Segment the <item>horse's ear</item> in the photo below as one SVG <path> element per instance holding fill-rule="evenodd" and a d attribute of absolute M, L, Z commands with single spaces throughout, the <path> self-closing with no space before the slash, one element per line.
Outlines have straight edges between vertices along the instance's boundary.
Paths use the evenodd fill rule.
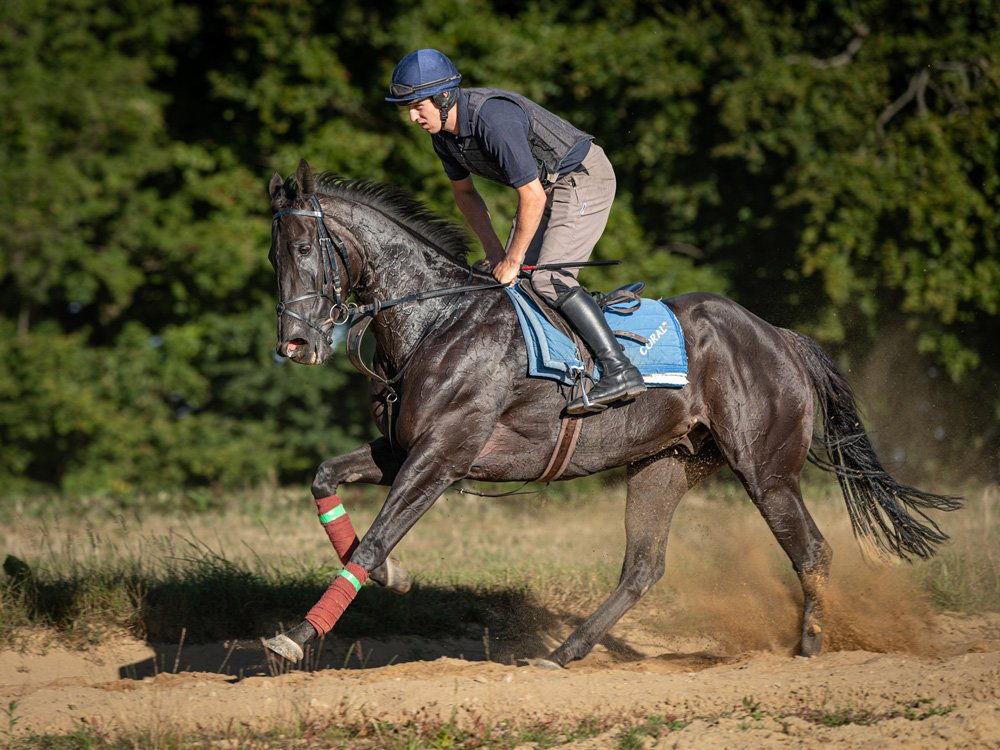
<path fill-rule="evenodd" d="M 277 171 L 275 171 L 270 181 L 268 188 L 269 196 L 274 200 L 278 189 L 282 186 L 283 182 L 282 178 Z"/>
<path fill-rule="evenodd" d="M 307 199 L 315 192 L 315 183 L 312 171 L 305 159 L 301 159 L 295 175 L 300 199 Z"/>

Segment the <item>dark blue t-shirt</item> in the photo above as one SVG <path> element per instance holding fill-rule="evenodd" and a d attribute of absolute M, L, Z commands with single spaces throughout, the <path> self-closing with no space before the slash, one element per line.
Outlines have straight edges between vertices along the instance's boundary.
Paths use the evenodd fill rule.
<path fill-rule="evenodd" d="M 493 98 L 484 102 L 480 108 L 476 124 L 475 136 L 485 150 L 496 159 L 512 187 L 519 188 L 539 178 L 538 166 L 530 149 L 528 140 L 529 122 L 527 115 L 521 107 L 509 99 Z M 435 149 L 450 180 L 455 181 L 464 179 L 470 175 L 469 171 L 439 146 L 438 139 L 455 139 L 455 135 L 442 131 L 432 137 Z M 560 176 L 567 174 L 578 167 L 589 150 L 591 141 L 587 140 L 575 145 L 560 166 Z M 471 126 L 465 113 L 468 107 L 464 93 L 460 93 L 460 99 L 457 105 L 459 114 L 459 137 L 468 137 L 471 133 Z"/>

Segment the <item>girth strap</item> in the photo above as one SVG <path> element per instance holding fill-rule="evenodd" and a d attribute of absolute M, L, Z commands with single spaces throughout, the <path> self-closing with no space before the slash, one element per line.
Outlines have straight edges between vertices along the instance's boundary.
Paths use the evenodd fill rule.
<path fill-rule="evenodd" d="M 562 420 L 554 451 L 546 468 L 536 481 L 541 482 L 551 482 L 562 476 L 569 464 L 575 449 L 582 428 L 583 420 L 580 416 L 567 416 Z"/>

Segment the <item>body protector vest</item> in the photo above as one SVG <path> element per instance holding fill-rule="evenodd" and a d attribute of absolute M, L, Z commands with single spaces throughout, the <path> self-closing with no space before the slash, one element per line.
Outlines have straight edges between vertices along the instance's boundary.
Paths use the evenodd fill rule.
<path fill-rule="evenodd" d="M 459 116 L 466 116 L 471 126 L 471 136 L 440 139 L 448 153 L 471 173 L 498 183 L 509 186 L 509 181 L 495 158 L 482 148 L 475 134 L 480 108 L 488 99 L 499 98 L 509 100 L 520 106 L 527 116 L 529 124 L 528 143 L 538 169 L 538 175 L 544 187 L 558 180 L 561 163 L 574 146 L 585 140 L 593 140 L 593 136 L 577 129 L 564 119 L 555 115 L 522 95 L 501 89 L 483 88 L 466 89 L 468 107 L 466 111 L 459 110 Z"/>

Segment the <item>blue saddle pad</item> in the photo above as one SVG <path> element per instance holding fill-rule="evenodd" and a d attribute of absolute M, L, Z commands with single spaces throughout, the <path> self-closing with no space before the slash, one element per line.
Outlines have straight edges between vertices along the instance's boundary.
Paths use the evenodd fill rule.
<path fill-rule="evenodd" d="M 626 331 L 644 339 L 646 344 L 623 336 L 618 337 L 625 353 L 641 372 L 647 387 L 680 387 L 687 384 L 687 361 L 681 328 L 673 312 L 660 301 L 643 298 L 639 307 L 631 311 L 621 311 L 612 306 L 605 310 L 605 317 L 613 331 Z M 516 286 L 505 288 L 516 311 L 528 352 L 529 376 L 551 378 L 569 385 L 575 382 L 575 373 L 584 367 L 573 340 L 554 327 L 531 299 Z M 595 370 L 595 378 L 599 379 L 600 371 L 599 366 Z"/>

